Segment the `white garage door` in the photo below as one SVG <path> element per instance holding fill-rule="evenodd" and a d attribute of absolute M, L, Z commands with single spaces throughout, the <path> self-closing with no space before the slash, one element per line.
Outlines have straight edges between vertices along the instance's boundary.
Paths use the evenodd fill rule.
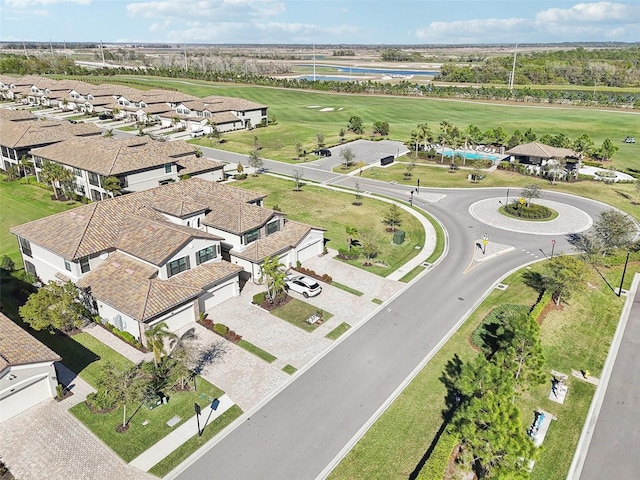
<path fill-rule="evenodd" d="M 190 308 L 174 316 L 168 318 L 163 321 L 167 324 L 168 331 L 174 332 L 185 327 L 194 321 L 192 308 Z"/>
<path fill-rule="evenodd" d="M 200 307 L 203 312 L 220 304 L 226 300 L 234 296 L 235 286 L 235 282 L 207 293 L 200 298 Z"/>
<path fill-rule="evenodd" d="M 303 262 L 322 253 L 321 248 L 321 241 L 318 241 L 299 250 L 298 253 L 298 261 Z"/>
<path fill-rule="evenodd" d="M 46 399 L 51 397 L 49 390 L 47 377 L 44 378 L 29 386 L 13 393 L 6 398 L 0 401 L 0 423 L 36 405 Z"/>

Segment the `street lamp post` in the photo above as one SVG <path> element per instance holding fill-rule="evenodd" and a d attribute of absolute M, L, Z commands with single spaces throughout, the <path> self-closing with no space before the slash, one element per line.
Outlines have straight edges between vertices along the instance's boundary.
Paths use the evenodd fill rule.
<path fill-rule="evenodd" d="M 413 206 L 413 199 L 414 191 L 413 189 L 410 193 L 410 205 Z"/>
<path fill-rule="evenodd" d="M 420 183 L 420 179 L 418 177 L 417 182 L 417 193 L 419 194 Z"/>
<path fill-rule="evenodd" d="M 551 259 L 552 261 L 554 254 L 554 250 L 556 242 L 555 240 L 550 241 L 552 242 Z"/>

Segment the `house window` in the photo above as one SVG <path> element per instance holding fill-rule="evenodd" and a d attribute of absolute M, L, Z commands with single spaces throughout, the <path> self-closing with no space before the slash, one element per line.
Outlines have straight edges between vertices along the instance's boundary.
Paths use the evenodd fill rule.
<path fill-rule="evenodd" d="M 65 268 L 67 271 L 71 271 L 71 266 L 70 262 L 66 259 L 64 259 L 64 262 Z"/>
<path fill-rule="evenodd" d="M 261 116 L 266 116 L 267 114 L 267 109 L 265 108 L 266 109 L 262 109 L 261 112 Z"/>
<path fill-rule="evenodd" d="M 90 271 L 90 266 L 89 259 L 88 257 L 84 257 L 82 258 L 81 258 L 79 263 L 80 263 L 81 272 L 84 273 L 86 273 Z"/>
<path fill-rule="evenodd" d="M 42 168 L 43 163 L 41 158 L 40 157 L 36 157 L 34 161 L 36 167 L 41 168 Z"/>
<path fill-rule="evenodd" d="M 181 272 L 185 271 L 189 269 L 189 257 L 182 257 L 182 258 L 175 260 L 171 262 L 167 265 L 167 272 L 169 277 L 173 276 Z"/>
<path fill-rule="evenodd" d="M 76 176 L 81 177 L 82 175 L 82 170 L 79 169 L 75 167 L 73 167 L 73 174 Z"/>
<path fill-rule="evenodd" d="M 210 246 L 197 252 L 196 257 L 196 261 L 198 265 L 205 262 L 215 258 L 216 254 L 216 250 L 215 246 Z"/>
<path fill-rule="evenodd" d="M 19 241 L 21 248 L 23 254 L 32 257 L 32 253 L 30 243 L 29 241 L 21 237 L 20 236 Z"/>
<path fill-rule="evenodd" d="M 256 229 L 245 234 L 244 237 L 244 244 L 248 244 L 258 239 L 259 237 L 259 231 Z"/>
<path fill-rule="evenodd" d="M 91 172 L 90 171 L 88 175 L 89 179 L 89 182 L 91 185 L 100 187 L 101 186 L 100 181 L 100 177 L 98 174 Z"/>
<path fill-rule="evenodd" d="M 172 171 L 172 165 L 170 164 L 165 164 L 164 169 L 165 167 L 165 173 L 171 173 Z"/>
<path fill-rule="evenodd" d="M 27 272 L 28 273 L 36 277 L 37 277 L 37 274 L 35 266 L 30 262 L 26 261 L 25 262 L 25 268 Z"/>
<path fill-rule="evenodd" d="M 279 221 L 277 220 L 266 225 L 266 235 L 270 235 L 278 231 L 279 231 Z"/>

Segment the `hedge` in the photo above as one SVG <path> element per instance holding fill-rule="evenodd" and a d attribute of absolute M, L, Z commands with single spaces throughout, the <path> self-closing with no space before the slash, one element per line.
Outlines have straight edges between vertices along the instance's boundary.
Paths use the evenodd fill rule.
<path fill-rule="evenodd" d="M 427 461 L 416 478 L 416 480 L 441 480 L 443 479 L 453 451 L 456 447 L 458 443 L 458 436 L 445 430 L 439 439 Z"/>
<path fill-rule="evenodd" d="M 546 290 L 540 297 L 537 303 L 534 305 L 529 314 L 532 320 L 537 322 L 540 315 L 544 309 L 549 303 L 552 299 L 552 293 Z"/>

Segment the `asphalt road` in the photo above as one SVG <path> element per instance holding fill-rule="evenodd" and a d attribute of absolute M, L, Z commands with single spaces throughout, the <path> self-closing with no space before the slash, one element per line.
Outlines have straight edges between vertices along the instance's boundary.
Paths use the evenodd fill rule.
<path fill-rule="evenodd" d="M 447 256 L 426 275 L 420 278 L 338 345 L 200 457 L 180 472 L 177 478 L 184 479 L 282 480 L 287 479 L 305 480 L 317 478 L 419 364 L 431 354 L 442 338 L 481 301 L 485 294 L 508 272 L 550 252 L 551 244 L 548 236 L 528 235 L 487 227 L 468 214 L 469 205 L 480 199 L 505 195 L 505 189 L 427 189 L 423 186 L 413 202 L 439 219 L 448 233 L 449 250 Z M 512 251 L 494 259 L 483 262 L 465 273 L 472 259 L 475 241 L 487 232 L 491 241 L 516 247 Z M 411 187 L 359 178 L 362 190 L 408 200 Z M 585 199 L 546 192 L 543 198 L 568 203 L 586 211 L 595 218 L 607 206 Z M 304 178 L 353 188 L 353 179 L 317 169 L 306 165 Z M 265 168 L 290 175 L 291 166 L 265 160 Z M 571 250 L 566 238 L 556 238 L 555 253 Z M 445 194 L 435 204 L 422 200 L 427 192 Z M 237 162 L 236 154 L 214 152 L 211 157 Z"/>

